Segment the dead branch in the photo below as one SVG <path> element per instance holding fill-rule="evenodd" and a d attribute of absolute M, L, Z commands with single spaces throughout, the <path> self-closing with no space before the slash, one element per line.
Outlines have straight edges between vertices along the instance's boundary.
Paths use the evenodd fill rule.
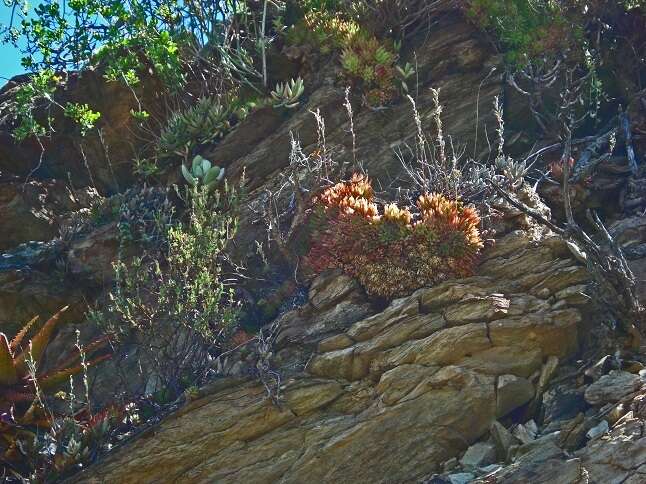
<path fill-rule="evenodd" d="M 280 174 L 281 184 L 277 190 L 266 190 L 266 203 L 261 211 L 267 228 L 268 242 L 276 246 L 286 265 L 291 268 L 295 278 L 298 271 L 299 261 L 298 256 L 292 251 L 292 245 L 299 231 L 304 225 L 307 219 L 310 203 L 313 196 L 324 188 L 338 181 L 342 176 L 347 167 L 346 163 L 337 163 L 334 159 L 333 155 L 326 145 L 324 120 L 318 111 L 311 112 L 316 120 L 318 137 L 316 150 L 310 154 L 305 154 L 297 138 L 292 133 L 291 140 L 290 163 Z"/>
<path fill-rule="evenodd" d="M 628 159 L 631 172 L 634 176 L 638 170 L 638 165 L 633 147 L 632 140 L 632 134 L 629 117 L 627 111 L 623 111 L 620 116 L 621 120 L 621 126 L 623 131 Z"/>
<path fill-rule="evenodd" d="M 598 243 L 584 231 L 574 218 L 570 198 L 570 167 L 567 161 L 563 163 L 563 194 L 566 217 L 566 228 L 559 227 L 536 211 L 515 199 L 492 179 L 488 180 L 499 194 L 513 206 L 561 236 L 568 242 L 574 255 L 583 254 L 586 266 L 594 282 L 594 289 L 598 298 L 616 322 L 628 333 L 635 331 L 634 327 L 641 322 L 644 312 L 638 297 L 636 279 L 629 266 L 621 248 L 612 237 L 596 213 L 588 210 L 588 217 L 602 240 Z M 571 153 L 570 133 L 568 129 L 563 158 L 568 160 Z"/>

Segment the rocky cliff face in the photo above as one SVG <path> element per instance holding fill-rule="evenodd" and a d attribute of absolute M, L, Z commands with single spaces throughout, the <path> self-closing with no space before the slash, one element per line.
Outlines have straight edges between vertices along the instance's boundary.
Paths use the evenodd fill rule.
<path fill-rule="evenodd" d="M 469 482 L 643 482 L 646 477 L 645 405 L 639 357 L 628 361 L 610 338 L 600 355 L 611 354 L 588 372 L 582 353 L 600 322 L 586 291 L 589 275 L 561 240 L 500 203 L 503 220 L 494 245 L 484 251 L 475 277 L 442 283 L 389 303 L 385 308 L 368 299 L 354 280 L 337 273 L 324 274 L 312 282 L 305 304 L 279 316 L 275 360 L 281 379 L 278 403 L 270 399 L 263 384 L 244 376 L 242 361 L 230 362 L 227 376 L 202 389 L 176 411 L 75 478 L 73 482 Z M 128 143 L 119 139 L 131 106 L 121 101 L 106 111 L 115 129 L 110 132 L 111 160 L 99 145 L 81 155 L 74 139 L 53 139 L 52 144 L 64 147 L 35 164 L 40 153 L 32 146 L 15 146 L 5 132 L 0 133 L 0 250 L 6 252 L 0 262 L 0 324 L 4 328 L 29 319 L 35 311 L 46 317 L 64 304 L 94 297 L 108 286 L 110 265 L 117 248 L 115 223 L 94 226 L 80 234 L 65 232 L 76 212 L 88 209 L 94 199 L 130 185 L 133 179 Z M 254 112 L 205 156 L 225 167 L 233 179 L 245 170 L 250 179 L 250 205 L 263 205 L 265 190 L 280 183 L 280 172 L 289 162 L 289 133 L 297 133 L 304 148 L 316 144 L 316 124 L 309 110 L 319 109 L 325 119 L 328 140 L 341 160 L 361 159 L 376 183 L 389 184 L 402 172 L 394 151 L 414 142 L 415 130 L 411 106 L 404 101 L 385 111 L 373 111 L 354 102 L 357 143 L 354 155 L 342 87 L 335 83 L 335 69 L 312 66 L 305 107 L 286 116 L 267 109 Z M 417 107 L 426 125 L 434 109 L 429 87 L 441 88 L 445 131 L 471 155 L 487 154 L 487 132 L 492 133 L 492 98 L 505 91 L 500 60 L 450 3 L 441 1 L 432 15 L 433 34 L 414 41 L 419 75 Z M 630 253 L 637 274 L 644 274 L 643 177 L 626 188 L 624 173 L 613 173 L 605 194 L 624 189 L 631 218 L 616 223 L 613 232 Z M 77 80 L 78 99 L 121 97 L 90 74 Z M 238 245 L 245 254 L 265 227 L 253 224 L 250 212 L 244 220 Z M 74 185 L 67 183 L 67 173 L 73 173 Z M 538 426 L 527 422 L 541 416 Z"/>
<path fill-rule="evenodd" d="M 314 283 L 307 305 L 282 316 L 277 356 L 287 370 L 281 389 L 281 404 L 274 405 L 258 382 L 221 381 L 141 438 L 125 446 L 82 478 L 81 482 L 142 482 L 187 480 L 193 482 L 407 482 L 423 479 L 486 433 L 493 422 L 539 399 L 556 362 L 571 357 L 578 350 L 579 332 L 586 329 L 579 307 L 588 303 L 581 291 L 588 278 L 585 270 L 567 256 L 567 248 L 557 238 L 518 230 L 510 232 L 486 253 L 477 277 L 447 282 L 392 302 L 385 310 L 375 313 L 352 302 L 355 312 L 343 310 L 356 296 L 357 286 L 344 275 L 331 275 Z"/>
<path fill-rule="evenodd" d="M 28 143 L 14 144 L 8 126 L 0 125 L 0 214 L 3 222 L 0 249 L 7 254 L 0 263 L 0 302 L 0 322 L 15 330 L 16 324 L 33 316 L 33 301 L 41 317 L 47 317 L 66 297 L 72 300 L 93 299 L 103 285 L 116 244 L 115 232 L 103 227 L 91 233 L 69 234 L 67 222 L 72 212 L 88 209 L 92 200 L 130 188 L 136 180 L 131 148 L 137 140 L 130 114 L 132 96 L 111 83 L 105 84 L 95 72 L 91 71 L 74 77 L 58 95 L 62 101 L 88 102 L 88 95 L 102 103 L 96 106 L 103 113 L 99 127 L 105 128 L 103 141 L 92 136 L 80 138 L 69 125 L 49 141 L 41 158 L 40 147 Z M 345 87 L 336 82 L 339 66 L 320 58 L 317 64 L 303 67 L 308 83 L 305 102 L 302 108 L 284 115 L 270 108 L 255 111 L 214 148 L 205 150 L 204 156 L 227 169 L 228 178 L 233 180 L 245 170 L 249 181 L 249 207 L 259 207 L 266 203 L 265 191 L 281 183 L 280 173 L 289 163 L 290 133 L 296 134 L 305 150 L 312 148 L 317 142 L 317 124 L 310 111 L 319 110 L 325 121 L 329 147 L 334 149 L 339 161 L 350 162 L 356 155 L 377 182 L 385 186 L 397 178 L 403 169 L 394 152 L 414 144 L 415 126 L 411 105 L 405 100 L 386 110 L 374 111 L 361 105 L 359 92 L 352 99 L 357 144 L 354 156 L 347 112 L 344 106 Z M 493 122 L 492 107 L 494 98 L 503 89 L 501 61 L 473 26 L 468 24 L 450 1 L 441 1 L 433 12 L 434 32 L 432 36 L 422 34 L 411 42 L 410 57 L 414 48 L 418 64 L 417 108 L 425 125 L 429 125 L 434 106 L 429 88 L 441 88 L 444 130 L 453 137 L 456 147 L 478 154 L 489 149 L 485 134 Z M 252 240 L 264 238 L 264 226 L 256 223 L 257 213 L 244 213 L 238 245 L 241 258 L 253 257 L 255 248 Z M 20 80 L 11 81 L 0 92 L 0 111 Z M 144 81 L 139 98 L 154 111 L 156 100 L 146 98 Z M 166 183 L 181 182 L 178 167 L 168 173 Z M 43 287 L 56 287 L 51 301 Z M 57 266 L 65 276 L 54 275 Z M 65 236 L 57 240 L 62 228 Z"/>

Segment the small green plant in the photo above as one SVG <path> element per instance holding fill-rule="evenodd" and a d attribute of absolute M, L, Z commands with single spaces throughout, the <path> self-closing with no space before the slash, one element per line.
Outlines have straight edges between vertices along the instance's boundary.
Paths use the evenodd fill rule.
<path fill-rule="evenodd" d="M 145 178 L 157 175 L 160 171 L 159 167 L 155 161 L 147 158 L 135 158 L 133 161 L 134 166 L 133 171 L 136 174 Z"/>
<path fill-rule="evenodd" d="M 395 84 L 396 77 L 395 62 L 397 57 L 393 49 L 386 46 L 375 37 L 361 32 L 347 42 L 341 54 L 341 64 L 347 77 L 361 84 L 369 105 L 381 105 L 386 104 L 396 96 Z"/>
<path fill-rule="evenodd" d="M 82 136 L 86 136 L 87 132 L 94 128 L 96 123 L 102 115 L 95 111 L 91 110 L 87 104 L 69 103 L 64 107 L 64 114 L 76 122 L 80 128 L 80 132 Z"/>
<path fill-rule="evenodd" d="M 297 46 L 310 46 L 325 55 L 342 48 L 345 45 L 361 31 L 359 24 L 354 20 L 345 17 L 338 12 L 332 11 L 322 8 L 314 8 L 304 14 L 304 17 L 286 31 L 286 41 L 288 45 Z"/>
<path fill-rule="evenodd" d="M 395 67 L 400 87 L 402 94 L 409 94 L 409 89 L 408 82 L 416 73 L 414 66 L 407 61 L 403 66 L 397 65 Z"/>
<path fill-rule="evenodd" d="M 51 132 L 52 118 L 48 116 L 45 124 L 40 120 L 36 119 L 35 112 L 38 106 L 42 102 L 52 102 L 53 96 L 61 81 L 61 77 L 56 75 L 52 69 L 45 69 L 35 74 L 26 82 L 18 87 L 15 97 L 15 105 L 12 107 L 15 114 L 17 125 L 13 132 L 13 136 L 19 141 L 23 141 L 30 136 L 44 136 Z"/>
<path fill-rule="evenodd" d="M 296 80 L 292 79 L 285 83 L 279 83 L 276 87 L 270 94 L 272 99 L 272 103 L 274 107 L 285 107 L 288 109 L 296 108 L 299 104 L 299 99 L 304 92 L 304 82 L 300 76 Z"/>
<path fill-rule="evenodd" d="M 142 122 L 146 121 L 150 118 L 150 114 L 147 111 L 143 110 L 138 110 L 136 111 L 132 109 L 130 111 L 131 116 L 138 121 Z"/>
<path fill-rule="evenodd" d="M 199 155 L 198 155 L 193 158 L 190 171 L 183 163 L 181 167 L 182 174 L 187 182 L 193 186 L 197 186 L 201 185 L 209 189 L 211 189 L 224 180 L 225 169 L 218 166 L 213 166 L 210 161 L 205 159 Z"/>

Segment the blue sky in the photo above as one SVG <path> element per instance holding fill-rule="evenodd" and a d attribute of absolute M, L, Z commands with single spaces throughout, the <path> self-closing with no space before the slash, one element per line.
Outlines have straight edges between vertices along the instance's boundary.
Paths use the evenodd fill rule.
<path fill-rule="evenodd" d="M 21 54 L 12 45 L 0 44 L 0 86 L 4 84 L 7 79 L 24 72 L 24 70 L 20 64 Z M 11 8 L 6 6 L 3 1 L 0 1 L 0 23 L 4 26 L 9 24 L 11 12 Z"/>

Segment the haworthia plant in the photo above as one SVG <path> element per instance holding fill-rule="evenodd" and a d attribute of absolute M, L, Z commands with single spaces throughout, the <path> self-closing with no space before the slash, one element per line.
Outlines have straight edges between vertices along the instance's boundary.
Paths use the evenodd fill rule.
<path fill-rule="evenodd" d="M 292 79 L 284 84 L 280 82 L 270 94 L 272 99 L 272 103 L 274 107 L 285 107 L 289 109 L 297 107 L 299 104 L 299 98 L 304 92 L 304 84 L 302 78 L 298 77 L 296 80 Z"/>

